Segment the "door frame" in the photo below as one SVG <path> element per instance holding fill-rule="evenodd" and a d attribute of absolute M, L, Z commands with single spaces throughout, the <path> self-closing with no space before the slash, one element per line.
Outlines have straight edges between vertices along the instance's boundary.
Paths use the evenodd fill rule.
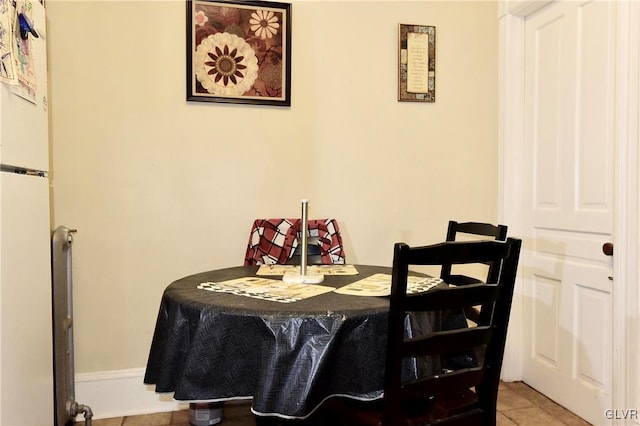
<path fill-rule="evenodd" d="M 640 407 L 640 364 L 636 358 L 640 347 L 639 305 L 640 301 L 638 265 L 639 261 L 638 237 L 640 230 L 640 206 L 639 137 L 640 53 L 639 43 L 631 44 L 630 40 L 639 40 L 640 1 L 624 2 L 616 2 L 615 122 L 614 227 L 613 231 L 615 251 L 613 262 L 614 289 L 613 294 L 613 352 L 612 393 L 614 409 L 628 409 Z M 499 222 L 508 224 L 512 235 L 524 235 L 523 204 L 520 190 L 524 165 L 525 121 L 524 95 L 525 91 L 525 20 L 554 1 L 550 0 L 528 0 L 508 1 L 500 0 L 498 11 L 499 35 Z M 504 381 L 523 380 L 524 325 L 522 280 L 520 274 L 514 297 L 502 375 Z M 522 250 L 527 250 L 529 244 L 525 239 Z"/>

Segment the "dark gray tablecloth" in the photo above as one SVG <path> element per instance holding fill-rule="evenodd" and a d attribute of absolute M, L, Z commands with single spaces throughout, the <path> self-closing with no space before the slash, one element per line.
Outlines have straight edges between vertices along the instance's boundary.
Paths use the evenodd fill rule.
<path fill-rule="evenodd" d="M 167 287 L 162 298 L 144 380 L 145 384 L 155 384 L 156 392 L 173 392 L 176 400 L 227 400 L 253 397 L 252 408 L 255 413 L 295 418 L 307 417 L 324 399 L 332 395 L 344 395 L 362 399 L 376 399 L 382 396 L 387 325 L 388 298 L 343 295 L 332 292 L 291 303 L 282 303 L 196 289 L 201 282 L 220 281 L 255 275 L 257 266 L 244 266 L 201 273 L 178 280 Z M 327 276 L 322 284 L 338 288 L 376 273 L 391 273 L 391 268 L 357 265 L 359 276 Z M 461 327 L 464 320 L 463 315 L 447 316 L 448 325 L 441 324 L 442 314 L 420 319 L 419 328 L 425 329 Z M 409 370 L 411 375 L 420 373 Z"/>

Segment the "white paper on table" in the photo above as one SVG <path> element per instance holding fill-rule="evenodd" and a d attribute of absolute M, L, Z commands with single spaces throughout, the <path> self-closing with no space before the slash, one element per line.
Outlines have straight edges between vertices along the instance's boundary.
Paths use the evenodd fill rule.
<path fill-rule="evenodd" d="M 308 265 L 307 270 L 307 275 L 359 275 L 355 265 L 332 264 L 330 265 Z M 300 274 L 300 267 L 297 265 L 285 265 L 274 264 L 270 265 L 260 265 L 260 266 L 256 274 L 260 276 L 279 276 Z"/>
<path fill-rule="evenodd" d="M 392 275 L 379 273 L 381 274 L 375 274 L 335 290 L 336 293 L 351 295 L 366 296 L 390 296 Z M 428 277 L 408 276 L 407 294 L 412 294 L 424 292 L 429 290 L 443 282 L 441 278 Z"/>
<path fill-rule="evenodd" d="M 257 277 L 244 277 L 240 278 L 218 282 L 205 282 L 198 285 L 196 288 L 209 291 L 227 293 L 249 297 L 286 303 L 292 302 L 315 296 L 333 291 L 334 287 L 318 285 L 286 283 L 280 280 L 276 280 Z"/>

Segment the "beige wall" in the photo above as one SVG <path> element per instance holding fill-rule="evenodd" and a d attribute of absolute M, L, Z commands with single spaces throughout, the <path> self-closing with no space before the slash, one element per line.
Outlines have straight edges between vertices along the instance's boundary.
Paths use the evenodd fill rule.
<path fill-rule="evenodd" d="M 241 264 L 253 218 L 299 216 L 299 198 L 310 198 L 310 217 L 336 217 L 342 227 L 348 262 L 390 265 L 394 241 L 423 244 L 444 240 L 447 219 L 497 221 L 497 2 L 293 1 L 292 107 L 286 108 L 185 102 L 185 1 L 75 1 L 47 0 L 52 143 L 53 227 L 63 225 L 78 229 L 73 248 L 76 369 L 78 373 L 144 367 L 162 292 L 171 281 L 192 273 Z M 399 23 L 437 26 L 436 104 L 397 103 L 397 32 Z"/>

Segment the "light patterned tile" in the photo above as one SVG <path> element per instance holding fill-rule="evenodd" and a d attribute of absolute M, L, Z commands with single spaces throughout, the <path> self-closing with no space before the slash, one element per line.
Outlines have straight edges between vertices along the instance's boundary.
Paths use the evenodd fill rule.
<path fill-rule="evenodd" d="M 167 426 L 171 425 L 172 412 L 163 412 L 161 413 L 157 413 L 145 415 L 131 416 L 125 417 L 122 426 Z"/>
<path fill-rule="evenodd" d="M 172 414 L 171 420 L 171 424 L 172 426 L 176 426 L 182 424 L 189 424 L 190 420 L 190 413 L 189 409 L 184 410 L 174 411 Z"/>
<path fill-rule="evenodd" d="M 556 403 L 551 400 L 526 384 L 522 382 L 514 382 L 504 386 L 513 391 L 519 395 L 526 399 L 536 406 L 550 405 Z"/>
<path fill-rule="evenodd" d="M 559 405 L 555 404 L 551 405 L 547 405 L 539 407 L 548 413 L 552 416 L 559 419 L 565 424 L 569 426 L 590 426 L 590 424 L 570 411 Z"/>
<path fill-rule="evenodd" d="M 517 426 L 516 423 L 515 423 L 499 411 L 496 415 L 496 426 Z"/>
<path fill-rule="evenodd" d="M 96 419 L 92 419 L 91 422 L 92 426 L 121 426 L 123 421 L 123 417 L 118 417 L 118 418 Z M 81 422 L 73 423 L 78 426 L 84 426 L 85 422 L 83 421 Z"/>
<path fill-rule="evenodd" d="M 497 410 L 499 411 L 503 411 L 521 408 L 527 408 L 535 406 L 531 402 L 526 399 L 513 390 L 507 389 L 509 390 L 499 391 L 498 395 Z"/>
<path fill-rule="evenodd" d="M 519 426 L 566 426 L 562 421 L 552 416 L 539 407 L 534 407 L 530 408 L 514 409 L 501 412 L 512 421 Z"/>

